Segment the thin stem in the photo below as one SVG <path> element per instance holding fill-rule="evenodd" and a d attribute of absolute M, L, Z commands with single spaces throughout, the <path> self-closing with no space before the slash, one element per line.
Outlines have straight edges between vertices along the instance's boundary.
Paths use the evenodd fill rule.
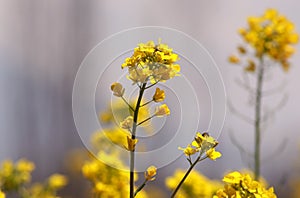
<path fill-rule="evenodd" d="M 135 111 L 133 107 L 129 104 L 123 96 L 121 97 L 122 99 L 128 106 L 132 111 Z"/>
<path fill-rule="evenodd" d="M 147 180 L 146 178 L 142 185 L 140 185 L 137 189 L 134 194 L 134 198 L 136 196 L 138 192 L 142 190 L 145 186 L 147 182 Z"/>
<path fill-rule="evenodd" d="M 159 81 L 160 80 L 156 81 L 154 84 L 147 86 L 149 87 L 145 87 L 145 89 L 148 89 L 156 85 Z"/>
<path fill-rule="evenodd" d="M 262 88 L 263 84 L 264 66 L 263 59 L 261 56 L 260 61 L 260 66 L 257 75 L 257 81 L 256 94 L 255 113 L 255 146 L 254 159 L 255 161 L 254 168 L 255 177 L 256 181 L 259 177 L 260 175 L 260 153 L 261 133 L 261 108 Z"/>
<path fill-rule="evenodd" d="M 132 137 L 130 137 L 134 140 L 136 137 L 136 129 L 138 125 L 137 124 L 138 116 L 140 105 L 145 88 L 147 84 L 148 83 L 143 83 L 143 84 L 140 90 L 139 89 L 139 94 L 137 102 L 135 107 L 134 114 L 133 124 L 132 131 Z M 134 150 L 130 152 L 130 198 L 134 198 L 134 170 L 135 154 L 135 150 Z"/>
<path fill-rule="evenodd" d="M 138 126 L 146 122 L 154 117 L 156 115 L 152 115 L 152 116 L 144 120 L 137 124 Z"/>
<path fill-rule="evenodd" d="M 196 159 L 194 163 L 191 164 L 189 168 L 180 182 L 177 186 L 175 190 L 173 192 L 171 196 L 171 198 L 174 198 L 176 194 L 186 179 L 194 167 L 198 162 L 204 160 L 202 159 L 201 158 L 201 154 L 200 154 L 197 159 Z"/>
<path fill-rule="evenodd" d="M 153 99 L 141 105 L 140 107 L 146 106 L 147 105 L 153 101 Z"/>

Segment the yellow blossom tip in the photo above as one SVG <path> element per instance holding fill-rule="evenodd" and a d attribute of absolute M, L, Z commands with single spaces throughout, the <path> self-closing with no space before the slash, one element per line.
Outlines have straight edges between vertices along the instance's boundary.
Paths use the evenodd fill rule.
<path fill-rule="evenodd" d="M 163 115 L 168 115 L 170 114 L 170 110 L 166 104 L 162 104 L 164 105 L 160 105 L 160 106 L 156 108 L 155 112 L 155 116 L 160 117 L 165 116 Z"/>
<path fill-rule="evenodd" d="M 162 90 L 158 88 L 156 88 L 156 90 L 153 96 L 153 101 L 156 102 L 162 102 L 165 98 L 165 94 L 164 90 Z"/>
<path fill-rule="evenodd" d="M 156 167 L 152 165 L 153 166 L 151 166 L 147 168 L 147 171 L 145 171 L 144 176 L 147 181 L 151 181 L 155 180 L 155 177 L 157 173 L 157 169 Z"/>

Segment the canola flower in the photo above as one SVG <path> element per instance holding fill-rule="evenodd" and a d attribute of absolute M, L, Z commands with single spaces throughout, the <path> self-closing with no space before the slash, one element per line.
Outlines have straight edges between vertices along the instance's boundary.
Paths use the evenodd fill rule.
<path fill-rule="evenodd" d="M 132 56 L 126 59 L 124 63 L 122 64 L 122 68 L 128 68 L 129 73 L 128 78 L 139 85 L 149 82 L 155 84 L 159 82 L 163 82 L 172 78 L 179 75 L 180 70 L 180 66 L 176 63 L 179 59 L 178 55 L 172 52 L 174 51 L 166 45 L 159 42 L 158 46 L 152 41 L 148 41 L 150 42 L 140 44 L 135 48 Z"/>
<path fill-rule="evenodd" d="M 203 198 L 212 198 L 213 196 L 217 191 L 219 189 L 223 186 L 221 182 L 213 180 L 211 180 L 196 170 L 193 170 L 190 174 L 189 176 L 183 184 L 176 195 L 177 198 L 188 198 L 192 197 Z M 168 189 L 173 190 L 174 190 L 185 174 L 185 171 L 181 169 L 177 169 L 173 175 L 169 177 L 166 178 L 165 183 Z"/>
<path fill-rule="evenodd" d="M 141 43 L 135 48 L 131 57 L 126 58 L 121 67 L 122 69 L 127 68 L 128 72 L 127 78 L 131 80 L 133 84 L 138 86 L 139 92 L 135 105 L 131 105 L 124 97 L 125 90 L 121 84 L 115 81 L 111 86 L 111 90 L 116 97 L 121 97 L 123 101 L 127 104 L 129 109 L 134 113 L 128 117 L 127 117 L 120 122 L 120 127 L 127 130 L 131 133 L 131 137 L 127 135 L 127 144 L 124 146 L 126 150 L 130 151 L 130 190 L 130 198 L 135 197 L 140 190 L 146 185 L 147 179 L 145 181 L 135 192 L 134 189 L 134 174 L 135 150 L 138 140 L 136 137 L 137 127 L 143 124 L 154 117 L 162 117 L 170 114 L 170 110 L 166 104 L 163 104 L 155 108 L 154 114 L 139 122 L 139 114 L 141 109 L 152 102 L 162 102 L 165 98 L 165 91 L 157 88 L 151 100 L 145 103 L 142 103 L 144 92 L 148 89 L 160 82 L 164 82 L 171 79 L 176 76 L 179 76 L 180 66 L 176 63 L 179 59 L 178 55 L 168 46 L 160 42 L 156 45 L 153 41 L 149 41 L 146 43 Z"/>
<path fill-rule="evenodd" d="M 182 186 L 197 163 L 202 161 L 208 158 L 212 160 L 216 160 L 216 159 L 221 157 L 222 155 L 221 153 L 215 150 L 215 148 L 218 144 L 218 142 L 211 136 L 206 132 L 202 134 L 198 132 L 197 133 L 194 139 L 191 144 L 190 144 L 185 148 L 179 147 L 178 149 L 183 151 L 186 156 L 188 161 L 190 165 L 189 169 L 186 172 L 176 187 L 173 188 L 174 190 L 171 196 L 173 198 L 177 193 Z M 197 154 L 199 154 L 193 162 L 192 156 Z"/>
<path fill-rule="evenodd" d="M 42 183 L 36 183 L 32 184 L 30 183 L 31 179 L 31 173 L 35 167 L 34 163 L 28 160 L 24 159 L 20 159 L 15 163 L 9 160 L 4 161 L 1 166 L 0 171 L 0 198 L 5 197 L 5 193 L 16 192 L 20 198 L 58 198 L 57 191 L 67 185 L 67 179 L 65 176 L 58 174 L 54 174 L 48 178 L 46 182 Z"/>
<path fill-rule="evenodd" d="M 227 59 L 234 64 L 239 64 L 244 66 L 244 71 L 250 74 L 256 74 L 256 87 L 254 91 L 255 105 L 254 131 L 255 135 L 254 155 L 254 165 L 255 179 L 258 179 L 260 175 L 261 136 L 262 108 L 262 90 L 265 72 L 266 69 L 270 67 L 270 63 L 279 64 L 284 71 L 288 71 L 290 67 L 289 59 L 295 52 L 294 45 L 298 43 L 299 38 L 298 34 L 295 30 L 294 24 L 291 21 L 281 14 L 275 9 L 267 9 L 263 15 L 258 17 L 254 16 L 249 17 L 247 21 L 247 27 L 239 29 L 239 33 L 245 43 L 245 44 L 237 46 L 238 55 L 232 55 Z"/>
<path fill-rule="evenodd" d="M 100 152 L 96 155 L 101 155 L 101 159 L 105 159 L 106 164 L 102 162 L 95 158 L 91 158 L 88 162 L 87 160 L 82 167 L 82 173 L 85 178 L 91 182 L 92 186 L 92 193 L 93 197 L 99 197 L 109 198 L 114 197 L 119 198 L 128 197 L 129 193 L 129 177 L 128 172 L 119 170 L 112 167 L 111 165 L 116 165 L 122 169 L 126 169 L 126 167 L 120 159 L 119 153 L 110 153 L 108 154 L 102 151 L 98 151 Z M 136 197 L 141 198 L 147 198 L 146 194 L 142 189 Z M 138 179 L 136 174 L 134 179 Z"/>
<path fill-rule="evenodd" d="M 252 179 L 252 177 L 248 174 L 243 174 L 239 172 L 236 171 L 234 172 L 229 173 L 223 177 L 223 182 L 225 182 L 224 188 L 218 190 L 214 196 L 212 197 L 215 198 L 225 198 L 230 197 L 241 198 L 245 197 L 250 198 L 275 198 L 277 197 L 272 186 L 268 189 L 265 188 L 264 184 L 258 181 Z"/>
<path fill-rule="evenodd" d="M 33 163 L 25 159 L 20 159 L 14 164 L 11 160 L 7 160 L 2 163 L 0 171 L 0 189 L 1 189 L 5 192 L 12 191 L 16 191 L 22 186 L 23 186 L 31 181 L 31 172 L 34 170 L 35 166 Z"/>
<path fill-rule="evenodd" d="M 239 33 L 244 41 L 254 50 L 254 54 L 256 59 L 264 59 L 268 58 L 275 62 L 280 64 L 285 71 L 288 71 L 290 64 L 288 60 L 295 52 L 294 45 L 298 43 L 299 37 L 295 30 L 294 24 L 284 16 L 279 13 L 276 9 L 267 9 L 263 15 L 258 17 L 252 16 L 248 18 L 248 27 L 239 29 Z M 246 65 L 245 70 L 251 72 L 256 71 L 254 59 L 250 59 L 250 64 Z M 238 51 L 241 56 L 247 55 L 248 51 L 246 46 L 242 46 L 238 46 Z M 239 57 L 235 55 L 229 56 L 229 61 L 232 63 L 240 63 Z"/>

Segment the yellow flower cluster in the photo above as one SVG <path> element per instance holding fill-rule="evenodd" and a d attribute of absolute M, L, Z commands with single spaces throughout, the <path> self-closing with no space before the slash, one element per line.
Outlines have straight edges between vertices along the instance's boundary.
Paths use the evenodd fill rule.
<path fill-rule="evenodd" d="M 156 45 L 153 41 L 148 41 L 150 42 L 140 44 L 135 48 L 132 56 L 126 59 L 124 63 L 122 64 L 122 68 L 128 67 L 129 74 L 128 77 L 130 79 L 135 83 L 142 83 L 140 84 L 146 83 L 149 81 L 153 84 L 159 82 L 163 82 L 177 76 L 180 71 L 180 66 L 175 62 L 179 60 L 178 54 L 173 53 L 173 50 L 166 45 L 160 43 Z"/>
<path fill-rule="evenodd" d="M 216 191 L 222 187 L 221 183 L 217 181 L 211 180 L 200 173 L 198 171 L 194 170 L 189 175 L 176 195 L 177 198 L 189 198 L 193 197 L 202 198 L 211 198 L 216 192 Z M 176 170 L 176 171 L 173 176 L 169 177 L 167 177 L 165 182 L 167 187 L 171 190 L 174 190 L 183 177 L 185 173 L 185 171 L 180 169 Z"/>
<path fill-rule="evenodd" d="M 57 193 L 57 191 L 66 186 L 68 182 L 66 177 L 60 174 L 54 174 L 50 176 L 45 183 L 36 183 L 34 184 L 29 188 L 22 192 L 22 198 L 58 198 Z"/>
<path fill-rule="evenodd" d="M 11 160 L 3 161 L 0 171 L 0 189 L 6 192 L 12 192 L 14 191 L 18 193 L 19 197 L 24 198 L 58 198 L 57 191 L 63 187 L 67 184 L 67 179 L 65 176 L 58 174 L 54 174 L 48 178 L 45 183 L 36 183 L 32 185 L 29 184 L 31 177 L 31 172 L 35 169 L 35 164 L 25 159 L 21 159 L 14 164 Z M 5 198 L 5 194 L 0 190 L 0 198 Z"/>
<path fill-rule="evenodd" d="M 239 172 L 231 172 L 224 177 L 223 180 L 226 184 L 225 184 L 224 188 L 217 191 L 216 195 L 213 196 L 213 198 L 229 198 L 227 197 L 241 198 L 245 197 L 250 198 L 275 198 L 277 197 L 274 192 L 273 188 L 266 189 L 263 183 L 253 180 L 249 174 L 242 174 Z"/>
<path fill-rule="evenodd" d="M 211 135 L 210 137 L 208 133 L 204 133 L 202 134 L 198 132 L 197 132 L 196 136 L 194 140 L 194 141 L 185 148 L 183 148 L 179 147 L 180 150 L 183 150 L 184 154 L 188 157 L 195 154 L 196 153 L 200 153 L 201 156 L 204 153 L 206 153 L 207 157 L 213 160 L 215 160 L 220 157 L 221 157 L 221 153 L 217 151 L 215 151 L 215 147 L 219 144 L 218 143 Z"/>
<path fill-rule="evenodd" d="M 119 158 L 121 157 L 117 153 L 113 154 L 112 153 L 108 155 L 104 152 L 101 151 L 97 154 L 102 157 L 100 158 L 105 160 L 106 164 L 94 158 L 89 161 L 85 162 L 82 168 L 82 172 L 85 178 L 87 178 L 92 184 L 93 193 L 93 197 L 110 198 L 114 197 L 115 198 L 119 198 L 128 197 L 129 193 L 129 176 L 128 172 L 119 170 L 108 165 L 116 165 L 121 168 L 126 169 L 126 168 L 122 161 Z M 142 198 L 147 197 L 144 191 L 140 191 L 136 198 Z M 137 179 L 137 175 L 135 178 Z"/>
<path fill-rule="evenodd" d="M 34 170 L 35 166 L 33 163 L 25 159 L 21 159 L 14 164 L 12 161 L 8 160 L 3 162 L 1 166 L 0 173 L 0 188 L 4 191 L 13 191 L 18 189 L 25 184 L 30 182 L 31 178 L 31 172 Z"/>
<path fill-rule="evenodd" d="M 248 17 L 248 28 L 242 28 L 238 31 L 242 37 L 250 46 L 254 48 L 255 52 L 255 56 L 260 59 L 264 56 L 268 57 L 276 62 L 280 63 L 283 69 L 286 71 L 289 69 L 289 64 L 288 60 L 295 51 L 294 47 L 292 45 L 298 43 L 298 35 L 295 31 L 294 24 L 290 21 L 284 16 L 279 14 L 277 10 L 273 9 L 267 9 L 263 16 L 257 17 Z M 253 60 L 249 59 L 246 71 L 255 71 L 255 65 Z M 246 54 L 247 52 L 246 48 L 240 45 L 238 48 L 239 53 L 242 55 Z M 235 63 L 239 63 L 240 61 L 238 57 L 233 55 L 229 59 L 230 62 Z"/>

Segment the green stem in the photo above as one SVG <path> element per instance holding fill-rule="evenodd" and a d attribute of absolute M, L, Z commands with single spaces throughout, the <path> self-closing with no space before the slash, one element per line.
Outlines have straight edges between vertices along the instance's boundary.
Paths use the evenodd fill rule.
<path fill-rule="evenodd" d="M 140 106 L 141 107 L 145 106 L 152 102 L 153 100 L 153 99 L 149 101 Z"/>
<path fill-rule="evenodd" d="M 255 147 L 254 158 L 255 162 L 254 167 L 255 178 L 257 181 L 260 175 L 260 155 L 261 135 L 261 102 L 262 96 L 261 98 L 263 82 L 264 68 L 263 58 L 261 56 L 260 60 L 260 64 L 258 69 L 257 78 L 256 96 L 255 111 Z"/>
<path fill-rule="evenodd" d="M 139 110 L 142 99 L 143 94 L 147 83 L 143 83 L 143 84 L 140 90 L 139 89 L 139 94 L 138 98 L 134 112 L 134 115 L 132 131 L 132 137 L 130 137 L 134 140 L 136 137 L 136 129 L 138 125 L 137 124 Z M 134 170 L 135 154 L 135 150 L 134 150 L 130 152 L 130 198 L 134 198 Z"/>
<path fill-rule="evenodd" d="M 134 198 L 136 196 L 138 192 L 142 190 L 145 186 L 147 182 L 146 178 L 142 185 L 140 185 L 137 189 L 134 194 Z"/>
<path fill-rule="evenodd" d="M 171 196 L 171 198 L 174 198 L 176 194 L 180 188 L 181 186 L 184 182 L 194 167 L 199 161 L 203 161 L 201 159 L 201 154 L 200 154 L 197 159 L 196 159 L 194 163 L 191 164 L 189 168 L 180 182 L 177 186 L 175 190 L 173 192 Z"/>
<path fill-rule="evenodd" d="M 123 96 L 121 97 L 122 99 L 128 106 L 133 112 L 135 111 L 132 106 L 128 103 L 124 97 Z"/>
<path fill-rule="evenodd" d="M 148 118 L 144 120 L 137 124 L 138 126 L 146 122 L 154 117 L 156 115 L 153 115 Z"/>

